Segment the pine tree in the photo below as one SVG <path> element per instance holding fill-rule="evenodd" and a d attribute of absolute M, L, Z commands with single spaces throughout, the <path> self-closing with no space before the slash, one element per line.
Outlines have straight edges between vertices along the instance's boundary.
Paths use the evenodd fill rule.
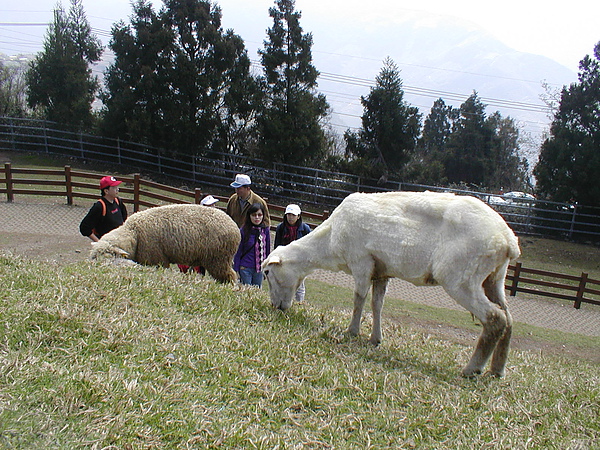
<path fill-rule="evenodd" d="M 41 110 L 44 117 L 50 120 L 80 128 L 90 126 L 93 120 L 92 105 L 99 86 L 97 78 L 92 75 L 90 65 L 100 60 L 102 49 L 100 41 L 92 33 L 84 12 L 81 0 L 72 0 L 68 16 L 60 4 L 54 11 L 54 19 L 48 30 L 44 43 L 44 50 L 36 56 L 27 73 L 28 95 L 28 106 Z"/>
<path fill-rule="evenodd" d="M 443 127 L 428 127 L 428 133 L 423 136 L 420 145 L 431 150 L 427 157 L 430 162 L 441 161 L 444 167 L 444 177 L 449 183 L 477 185 L 482 188 L 497 190 L 504 189 L 519 190 L 528 184 L 526 160 L 519 155 L 519 131 L 513 119 L 509 117 L 504 118 L 498 111 L 488 117 L 485 112 L 486 106 L 475 92 L 457 109 L 452 109 L 446 113 L 450 122 L 443 122 Z M 439 122 L 443 114 L 432 112 L 428 118 L 435 118 Z M 431 119 L 427 125 L 435 123 Z M 449 125 L 452 130 L 447 134 Z M 443 151 L 439 151 L 441 145 Z M 435 132 L 431 131 L 440 128 Z"/>
<path fill-rule="evenodd" d="M 328 142 L 322 127 L 322 121 L 327 115 L 329 107 L 324 95 L 316 93 L 318 72 L 312 63 L 312 35 L 303 33 L 300 23 L 301 14 L 295 11 L 295 2 L 291 0 L 276 0 L 276 7 L 269 8 L 269 13 L 273 20 L 273 25 L 268 31 L 268 41 L 264 41 L 264 49 L 259 51 L 264 72 L 263 89 L 266 95 L 265 104 L 257 119 L 259 138 L 258 156 L 265 159 L 299 165 L 319 162 L 327 150 Z"/>
<path fill-rule="evenodd" d="M 104 134 L 153 145 L 159 146 L 167 140 L 163 119 L 171 104 L 171 94 L 165 68 L 170 65 L 173 41 L 172 31 L 164 27 L 159 17 L 154 11 L 150 2 L 144 0 L 140 0 L 133 4 L 133 12 L 130 25 L 120 22 L 113 26 L 111 41 L 109 45 L 115 56 L 114 60 L 105 73 L 105 88 L 102 92 L 101 98 L 104 105 L 102 126 Z"/>
<path fill-rule="evenodd" d="M 199 0 L 167 0 L 164 7 L 158 14 L 154 12 L 150 3 L 140 0 L 134 6 L 134 14 L 130 27 L 122 23 L 113 29 L 113 38 L 110 45 L 116 55 L 115 62 L 108 70 L 106 88 L 103 98 L 105 105 L 105 126 L 124 137 L 162 147 L 194 154 L 205 154 L 210 151 L 234 151 L 247 140 L 242 134 L 241 128 L 248 128 L 255 108 L 254 100 L 257 95 L 256 84 L 250 74 L 250 62 L 242 40 L 231 31 L 224 32 L 221 25 L 221 9 L 209 1 Z"/>
<path fill-rule="evenodd" d="M 452 183 L 462 183 L 480 185 L 484 185 L 486 180 L 490 173 L 493 162 L 491 156 L 491 146 L 493 135 L 493 131 L 486 122 L 485 106 L 481 101 L 475 91 L 459 108 L 459 117 L 455 123 L 454 129 L 447 144 L 447 151 L 444 156 L 444 163 L 448 180 Z"/>
<path fill-rule="evenodd" d="M 507 191 L 514 190 L 520 190 L 530 186 L 528 175 L 528 165 L 527 160 L 519 155 L 520 143 L 520 137 L 519 130 L 513 119 L 509 117 L 504 117 L 498 111 L 488 117 L 487 122 L 494 132 L 494 137 L 492 142 L 491 155 L 492 160 L 491 171 L 488 177 L 483 183 L 490 188 Z"/>
<path fill-rule="evenodd" d="M 456 119 L 456 111 L 451 106 L 447 106 L 442 98 L 435 101 L 429 113 L 424 122 L 422 135 L 419 142 L 419 149 L 423 155 L 439 157 L 439 155 L 443 154 L 446 148 L 447 142 L 452 132 L 453 124 Z"/>
<path fill-rule="evenodd" d="M 5 64 L 0 60 L 0 116 L 19 117 L 23 117 L 27 114 L 26 101 L 26 89 L 24 65 L 18 64 Z"/>
<path fill-rule="evenodd" d="M 425 119 L 423 127 L 423 132 L 418 142 L 416 152 L 410 163 L 406 167 L 403 171 L 403 178 L 417 183 L 424 184 L 442 185 L 447 184 L 447 180 L 443 163 L 445 157 L 446 147 L 452 131 L 454 124 L 458 117 L 458 110 L 446 105 L 443 99 L 439 98 L 434 103 L 429 113 Z"/>
<path fill-rule="evenodd" d="M 558 110 L 551 125 L 550 136 L 542 145 L 538 162 L 534 170 L 534 174 L 537 180 L 537 191 L 540 196 L 558 202 L 574 201 L 591 206 L 600 206 L 600 184 L 597 177 L 600 172 L 600 41 L 595 46 L 593 58 L 588 55 L 580 62 L 578 81 L 563 89 Z"/>
<path fill-rule="evenodd" d="M 347 156 L 358 160 L 364 169 L 371 174 L 386 177 L 391 173 L 399 171 L 409 160 L 415 149 L 421 125 L 421 116 L 416 107 L 411 106 L 404 101 L 404 93 L 398 68 L 391 59 L 387 58 L 381 71 L 376 78 L 376 85 L 371 90 L 367 97 L 361 97 L 361 102 L 363 106 L 362 126 L 358 133 L 349 132 L 345 134 Z"/>

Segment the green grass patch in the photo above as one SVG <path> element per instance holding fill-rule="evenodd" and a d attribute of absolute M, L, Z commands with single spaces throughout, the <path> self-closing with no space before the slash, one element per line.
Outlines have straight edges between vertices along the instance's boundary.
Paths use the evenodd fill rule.
<path fill-rule="evenodd" d="M 528 237 L 521 237 L 520 242 L 522 251 L 522 255 L 519 259 L 525 267 L 571 275 L 576 276 L 580 276 L 582 272 L 588 273 L 589 277 L 595 279 L 600 280 L 600 249 L 598 246 L 586 245 L 563 241 Z"/>
<path fill-rule="evenodd" d="M 470 332 L 479 334 L 481 330 L 480 323 L 465 310 L 461 309 L 455 310 L 436 307 L 386 296 L 384 310 L 384 320 L 391 321 L 408 322 L 403 319 L 414 319 L 421 322 L 426 322 L 432 325 L 432 332 L 435 332 L 435 324 L 443 324 Z M 515 322 L 513 329 L 513 338 L 521 337 L 550 344 L 557 347 L 566 346 L 575 347 L 581 352 L 586 352 L 598 354 L 600 347 L 600 337 L 594 336 L 584 336 L 535 326 L 519 322 Z M 352 306 L 353 290 L 331 285 L 315 280 L 307 279 L 306 283 L 307 287 L 307 299 L 310 295 L 310 302 L 325 309 L 343 311 L 349 324 Z M 370 311 L 369 305 L 365 305 L 365 310 Z M 370 332 L 369 328 L 365 329 L 364 333 Z"/>
<path fill-rule="evenodd" d="M 272 449 L 342 448 L 346 449 L 415 448 L 447 449 L 466 448 L 595 448 L 599 447 L 600 386 L 597 366 L 519 351 L 511 352 L 507 377 L 500 380 L 486 376 L 470 381 L 458 375 L 473 349 L 387 322 L 383 345 L 373 349 L 364 335 L 354 339 L 343 334 L 349 315 L 318 304 L 296 305 L 287 313 L 271 309 L 266 291 L 216 283 L 209 278 L 156 268 L 93 265 L 88 262 L 59 266 L 0 255 L 0 448 L 249 448 Z M 350 303 L 344 293 L 335 288 L 340 304 Z M 312 281 L 308 288 L 311 298 L 318 293 Z"/>

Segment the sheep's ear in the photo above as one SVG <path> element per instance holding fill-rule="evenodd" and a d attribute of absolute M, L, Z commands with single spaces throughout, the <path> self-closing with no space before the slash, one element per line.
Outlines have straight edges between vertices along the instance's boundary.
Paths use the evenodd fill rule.
<path fill-rule="evenodd" d="M 274 256 L 269 259 L 269 264 L 281 264 L 282 262 L 279 256 Z"/>

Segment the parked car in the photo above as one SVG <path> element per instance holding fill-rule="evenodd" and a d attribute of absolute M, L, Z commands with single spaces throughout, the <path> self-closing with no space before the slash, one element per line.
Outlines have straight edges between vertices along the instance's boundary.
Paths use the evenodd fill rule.
<path fill-rule="evenodd" d="M 517 191 L 513 191 L 505 194 L 503 194 L 503 198 L 509 201 L 512 199 L 531 200 L 535 200 L 535 198 L 533 195 L 523 192 Z"/>
<path fill-rule="evenodd" d="M 490 195 L 487 200 L 488 204 L 493 205 L 505 205 L 510 203 L 509 201 L 500 196 L 494 195 Z"/>
<path fill-rule="evenodd" d="M 493 205 L 503 205 L 508 206 L 512 204 L 530 204 L 536 200 L 534 196 L 530 194 L 524 192 L 516 191 L 512 191 L 504 194 L 490 195 L 487 200 L 488 204 Z"/>

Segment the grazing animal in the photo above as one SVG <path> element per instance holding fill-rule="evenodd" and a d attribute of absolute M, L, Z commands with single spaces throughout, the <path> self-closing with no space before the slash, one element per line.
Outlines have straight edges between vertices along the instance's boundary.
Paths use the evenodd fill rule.
<path fill-rule="evenodd" d="M 229 216 L 221 210 L 198 205 L 179 204 L 151 208 L 131 215 L 122 226 L 104 235 L 97 243 L 93 243 L 91 254 L 92 259 L 102 256 L 123 257 L 144 265 L 160 265 L 168 268 L 170 263 L 204 267 L 212 277 L 221 282 L 233 282 L 237 280 L 237 275 L 232 269 L 233 258 L 238 248 L 240 240 L 240 232 L 237 226 Z"/>
<path fill-rule="evenodd" d="M 421 193 L 391 192 L 369 194 L 355 193 L 348 196 L 334 211 L 331 216 L 307 236 L 274 250 L 262 266 L 270 287 L 270 295 L 273 306 L 285 310 L 290 307 L 293 295 L 302 279 L 316 268 L 346 272 L 354 277 L 355 282 L 353 315 L 348 330 L 351 335 L 358 335 L 364 303 L 372 284 L 373 327 L 370 342 L 375 345 L 381 342 L 381 311 L 389 277 L 397 277 L 411 282 L 416 285 L 441 285 L 452 298 L 481 321 L 483 330 L 471 360 L 463 370 L 463 375 L 469 377 L 480 373 L 492 355 L 490 373 L 499 376 L 504 376 L 512 327 L 512 319 L 505 300 L 504 283 L 509 263 L 520 255 L 518 240 L 500 215 L 475 197 L 427 192 Z"/>

